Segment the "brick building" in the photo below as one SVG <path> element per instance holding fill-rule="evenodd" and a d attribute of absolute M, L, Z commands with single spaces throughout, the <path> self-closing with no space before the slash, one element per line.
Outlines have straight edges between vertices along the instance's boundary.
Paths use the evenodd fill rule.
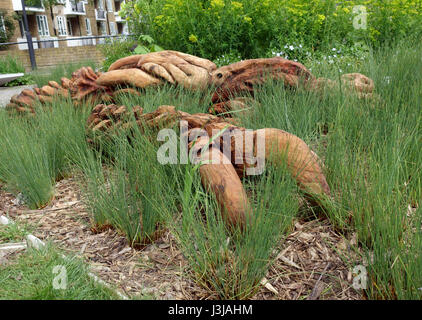
<path fill-rule="evenodd" d="M 90 39 L 91 36 L 128 34 L 127 22 L 118 15 L 121 5 L 126 0 L 57 0 L 57 5 L 48 8 L 44 7 L 42 0 L 27 0 L 30 5 L 25 6 L 28 19 L 29 30 L 33 39 L 34 49 L 51 48 L 73 47 L 93 45 L 104 42 L 104 39 Z M 27 50 L 26 38 L 24 33 L 21 0 L 0 0 L 0 32 L 4 31 L 4 21 L 1 12 L 15 17 L 14 21 L 16 26 L 14 34 L 8 42 L 24 42 L 21 44 L 9 46 L 8 50 Z M 46 42 L 35 42 L 38 40 L 50 40 Z M 56 41 L 59 39 L 66 39 L 66 41 Z M 82 37 L 82 39 L 74 39 Z"/>

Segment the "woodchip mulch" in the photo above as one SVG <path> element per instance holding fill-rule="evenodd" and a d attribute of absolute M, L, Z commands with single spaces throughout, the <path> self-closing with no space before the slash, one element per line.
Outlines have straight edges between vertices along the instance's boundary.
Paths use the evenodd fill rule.
<path fill-rule="evenodd" d="M 82 257 L 91 266 L 91 270 L 101 279 L 114 286 L 129 297 L 144 296 L 156 299 L 217 299 L 214 294 L 199 286 L 189 276 L 189 267 L 172 234 L 168 231 L 154 243 L 141 250 L 135 250 L 129 246 L 124 236 L 115 230 L 111 229 L 95 234 L 90 227 L 91 215 L 83 203 L 78 182 L 72 177 L 57 182 L 55 198 L 47 207 L 41 210 L 28 210 L 25 206 L 16 204 L 15 197 L 0 187 L 0 214 L 7 215 L 17 222 L 28 223 L 35 227 L 34 235 L 43 240 L 55 243 L 63 250 Z M 266 275 L 269 285 L 260 289 L 253 299 L 330 299 L 353 300 L 364 298 L 363 293 L 352 289 L 352 268 L 360 262 L 357 245 L 353 235 L 348 240 L 337 234 L 327 220 L 317 220 L 307 221 L 295 220 L 293 231 L 279 245 L 279 250 L 274 255 L 274 262 Z"/>

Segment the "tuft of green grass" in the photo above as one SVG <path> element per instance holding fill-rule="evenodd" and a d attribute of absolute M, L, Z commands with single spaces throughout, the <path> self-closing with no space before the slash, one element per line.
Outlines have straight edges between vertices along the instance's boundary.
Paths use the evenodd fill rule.
<path fill-rule="evenodd" d="M 11 117 L 4 111 L 0 109 L 0 147 L 1 151 L 0 156 L 0 179 L 6 183 L 6 187 L 15 194 L 22 192 L 26 203 L 30 208 L 41 208 L 48 204 L 54 195 L 54 188 L 55 182 L 68 174 L 71 169 L 71 165 L 79 160 L 79 154 L 71 154 L 74 152 L 88 149 L 85 134 L 85 123 L 88 113 L 75 108 L 70 100 L 56 99 L 52 105 L 38 108 L 36 116 L 32 118 L 25 118 Z M 72 149 L 71 146 L 79 146 Z"/>
<path fill-rule="evenodd" d="M 21 60 L 17 57 L 16 57 L 9 53 L 8 55 L 0 57 L 0 74 L 15 73 L 25 73 L 25 69 Z M 9 87 L 23 85 L 32 84 L 33 80 L 30 74 L 24 74 L 24 75 L 3 85 Z"/>
<path fill-rule="evenodd" d="M 18 241 L 23 241 L 23 240 L 28 233 L 31 233 L 34 228 L 34 227 L 28 224 L 24 224 L 22 225 L 19 223 L 14 222 L 16 223 L 11 223 L 7 225 L 0 225 L 0 243 L 4 243 Z"/>
<path fill-rule="evenodd" d="M 7 73 L 24 73 L 25 71 L 24 67 L 22 63 L 19 59 L 15 57 L 10 54 L 8 54 L 8 55 L 0 57 L 0 74 Z"/>
<path fill-rule="evenodd" d="M 0 180 L 6 182 L 6 187 L 12 192 L 16 194 L 21 192 L 30 208 L 40 208 L 46 205 L 50 201 L 54 194 L 54 190 L 53 183 L 54 179 L 49 162 L 49 155 L 46 153 L 43 141 L 36 138 L 37 133 L 29 133 L 30 120 L 20 119 L 10 119 L 4 112 L 0 112 L 0 126 L 3 130 L 0 133 L 0 151 Z"/>
<path fill-rule="evenodd" d="M 176 107 L 176 109 L 191 113 L 207 113 L 210 106 L 213 89 L 209 88 L 203 91 L 198 90 L 192 91 L 186 89 L 181 86 L 176 87 L 167 84 L 162 86 L 155 86 L 143 89 L 140 96 L 128 94 L 121 94 L 116 97 L 116 104 L 132 107 L 139 104 L 144 109 L 144 113 L 155 111 L 159 105 L 171 105 Z"/>
<path fill-rule="evenodd" d="M 36 85 L 41 88 L 42 86 L 47 85 L 49 81 L 53 80 L 60 84 L 62 79 L 60 78 L 65 77 L 70 79 L 73 72 L 81 67 L 85 67 L 90 66 L 95 70 L 97 66 L 96 67 L 96 63 L 90 60 L 85 60 L 87 61 L 82 61 L 75 63 L 62 64 L 49 68 L 45 69 L 41 69 L 31 72 L 31 76 Z"/>
<path fill-rule="evenodd" d="M 0 299 L 5 300 L 110 300 L 119 298 L 115 292 L 93 281 L 88 275 L 89 271 L 87 265 L 82 262 L 79 258 L 74 257 L 64 258 L 58 250 L 48 244 L 47 247 L 41 250 L 29 249 L 8 262 L 9 263 L 0 266 Z"/>
<path fill-rule="evenodd" d="M 298 188 L 286 172 L 285 168 L 277 168 L 267 167 L 263 175 L 249 181 L 243 181 L 250 198 L 252 210 L 252 218 L 243 230 L 226 225 L 214 195 L 206 192 L 201 184 L 198 170 L 199 166 L 186 165 L 178 169 L 184 171 L 184 175 L 179 175 L 179 184 L 184 187 L 180 191 L 181 211 L 181 217 L 176 220 L 170 207 L 167 211 L 168 224 L 176 237 L 184 255 L 188 260 L 191 271 L 196 282 L 209 290 L 211 295 L 215 295 L 220 299 L 246 299 L 251 297 L 259 290 L 260 282 L 265 276 L 272 262 L 271 257 L 280 240 L 289 228 L 298 209 L 298 203 L 294 193 Z"/>
<path fill-rule="evenodd" d="M 154 137 L 152 133 L 142 131 L 137 127 L 129 132 L 122 131 L 100 141 L 100 150 L 88 158 L 80 167 L 85 174 L 87 203 L 92 210 L 95 224 L 100 228 L 106 225 L 114 226 L 125 234 L 130 244 L 135 247 L 142 246 L 155 240 L 161 233 L 164 227 L 164 221 L 161 208 L 174 205 L 171 194 L 173 184 L 166 175 L 166 169 L 158 163 L 156 155 L 157 145 L 152 139 Z M 104 154 L 113 158 L 103 158 Z M 103 166 L 107 167 L 104 171 Z"/>

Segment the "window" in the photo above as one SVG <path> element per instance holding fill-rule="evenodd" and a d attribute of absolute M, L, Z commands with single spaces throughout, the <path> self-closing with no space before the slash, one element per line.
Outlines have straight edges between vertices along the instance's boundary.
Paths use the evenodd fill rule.
<path fill-rule="evenodd" d="M 5 37 L 6 37 L 6 30 L 5 25 L 4 18 L 2 14 L 0 14 L 0 36 Z"/>
<path fill-rule="evenodd" d="M 107 0 L 107 6 L 108 12 L 113 12 L 113 7 L 112 0 Z"/>
<path fill-rule="evenodd" d="M 116 35 L 117 33 L 116 24 L 115 22 L 111 22 L 109 23 L 110 29 L 110 34 L 112 35 Z"/>
<path fill-rule="evenodd" d="M 104 0 L 99 0 L 97 1 L 98 5 L 98 9 L 104 9 Z"/>
<path fill-rule="evenodd" d="M 120 11 L 120 1 L 115 1 L 114 4 L 115 10 L 116 12 Z"/>
<path fill-rule="evenodd" d="M 92 35 L 92 32 L 90 20 L 87 18 L 85 18 L 86 30 L 87 35 Z"/>
<path fill-rule="evenodd" d="M 50 35 L 48 26 L 47 17 L 44 15 L 38 15 L 40 16 L 36 16 L 38 31 L 39 36 L 48 36 Z"/>
<path fill-rule="evenodd" d="M 72 26 L 70 19 L 66 19 L 67 23 L 67 27 L 68 35 L 72 36 L 73 35 Z"/>
<path fill-rule="evenodd" d="M 99 34 L 103 35 L 107 35 L 106 27 L 106 23 L 104 21 L 100 21 L 99 24 Z"/>
<path fill-rule="evenodd" d="M 67 35 L 66 24 L 66 20 L 64 16 L 58 16 L 56 17 L 57 23 L 58 35 L 61 36 L 65 36 Z"/>

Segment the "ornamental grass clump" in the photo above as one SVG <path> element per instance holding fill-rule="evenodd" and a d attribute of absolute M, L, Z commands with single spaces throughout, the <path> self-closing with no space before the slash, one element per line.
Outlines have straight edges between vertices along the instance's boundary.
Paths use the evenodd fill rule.
<path fill-rule="evenodd" d="M 24 118 L 12 117 L 0 109 L 0 151 L 0 180 L 4 181 L 9 190 L 16 194 L 22 193 L 22 200 L 32 209 L 45 207 L 54 197 L 54 188 L 55 182 L 70 174 L 75 163 L 79 162 L 80 156 L 75 150 L 86 153 L 88 146 L 86 142 L 85 131 L 86 112 L 87 108 L 75 109 L 71 101 L 64 99 L 55 99 L 50 106 L 36 108 L 37 112 L 34 117 Z"/>
<path fill-rule="evenodd" d="M 54 195 L 54 173 L 44 141 L 38 137 L 38 132 L 30 130 L 31 125 L 30 120 L 20 119 L 10 119 L 5 111 L 0 110 L 0 126 L 2 129 L 0 133 L 0 180 L 4 182 L 8 190 L 17 195 L 21 193 L 20 199 L 24 201 L 31 209 L 41 208 L 48 204 Z"/>
<path fill-rule="evenodd" d="M 167 176 L 165 167 L 158 163 L 156 155 L 157 146 L 154 142 L 152 133 L 142 132 L 137 128 L 131 128 L 130 132 L 123 129 L 117 134 L 104 139 L 96 139 L 99 144 L 98 150 L 92 154 L 80 165 L 85 175 L 87 203 L 93 213 L 95 229 L 100 230 L 111 226 L 123 232 L 133 247 L 139 247 L 152 242 L 159 237 L 164 229 L 163 208 L 171 208 L 175 205 L 173 196 L 174 190 L 174 183 Z"/>
<path fill-rule="evenodd" d="M 297 189 L 294 182 L 289 177 L 285 168 L 277 168 L 267 167 L 265 174 L 257 178 L 252 182 L 244 182 L 248 193 L 251 195 L 252 217 L 248 224 L 241 229 L 240 227 L 230 228 L 226 223 L 221 213 L 219 205 L 212 193 L 208 193 L 202 188 L 198 170 L 199 166 L 187 165 L 179 168 L 183 174 L 179 175 L 183 188 L 180 192 L 182 215 L 175 223 L 172 213 L 168 212 L 167 217 L 174 222 L 168 224 L 176 236 L 182 251 L 189 263 L 189 267 L 196 282 L 209 290 L 211 295 L 220 299 L 244 299 L 252 297 L 259 289 L 260 284 L 272 262 L 272 254 L 283 234 L 287 231 L 298 208 L 298 204 L 294 194 Z"/>

